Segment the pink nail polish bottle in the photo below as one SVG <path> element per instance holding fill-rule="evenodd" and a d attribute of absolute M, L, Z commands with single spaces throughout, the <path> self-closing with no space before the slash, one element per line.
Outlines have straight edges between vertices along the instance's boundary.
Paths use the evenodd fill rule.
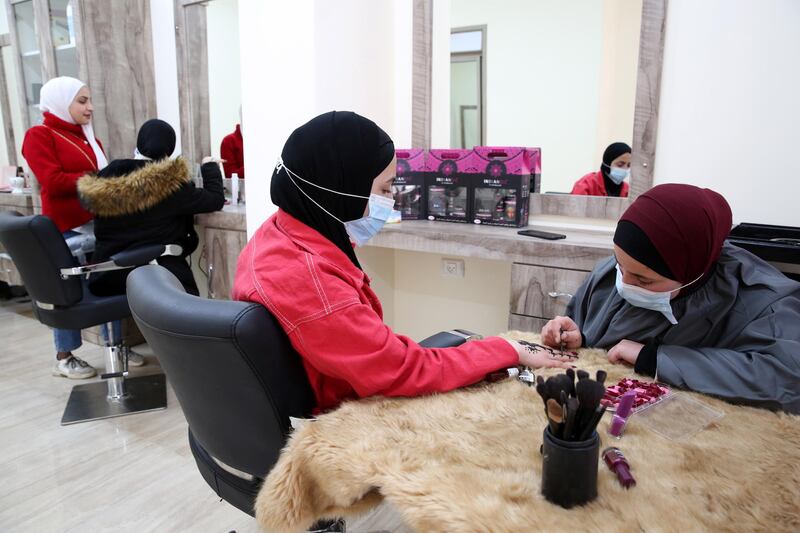
<path fill-rule="evenodd" d="M 625 426 L 630 416 L 633 405 L 636 398 L 636 391 L 628 391 L 620 399 L 608 430 L 609 434 L 619 439 L 622 435 Z"/>

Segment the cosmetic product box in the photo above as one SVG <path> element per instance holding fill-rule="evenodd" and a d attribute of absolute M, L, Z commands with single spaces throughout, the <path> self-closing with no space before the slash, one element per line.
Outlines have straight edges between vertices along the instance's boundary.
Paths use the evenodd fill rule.
<path fill-rule="evenodd" d="M 478 146 L 473 149 L 470 163 L 465 167 L 472 176 L 471 184 L 472 210 L 472 221 L 476 224 L 482 224 L 515 227 L 523 227 L 528 225 L 528 220 L 531 186 L 535 181 L 535 169 L 540 169 L 540 149 L 521 147 L 500 147 Z"/>
<path fill-rule="evenodd" d="M 432 149 L 427 152 L 427 170 L 425 184 L 427 199 L 427 220 L 467 223 L 472 220 L 472 205 L 471 184 L 473 177 L 468 171 L 468 165 L 472 162 L 473 151 L 468 149 Z"/>
<path fill-rule="evenodd" d="M 400 211 L 402 220 L 419 220 L 427 218 L 427 197 L 425 183 L 427 168 L 427 150 L 420 148 L 396 150 L 397 164 L 396 175 L 392 188 L 395 201 L 395 209 Z"/>

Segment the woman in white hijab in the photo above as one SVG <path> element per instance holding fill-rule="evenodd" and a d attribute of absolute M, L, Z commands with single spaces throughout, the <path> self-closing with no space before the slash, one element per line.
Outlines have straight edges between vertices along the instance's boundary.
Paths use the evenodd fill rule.
<path fill-rule="evenodd" d="M 90 90 L 82 81 L 69 77 L 60 77 L 49 80 L 42 88 L 40 95 L 40 108 L 43 113 L 43 123 L 33 127 L 26 133 L 21 152 L 39 183 L 42 205 L 42 213 L 52 219 L 67 240 L 79 248 L 93 241 L 92 230 L 84 226 L 92 220 L 92 215 L 81 207 L 77 194 L 77 180 L 84 175 L 97 172 L 106 166 L 108 162 L 101 143 L 95 137 L 92 125 L 93 107 Z M 76 379 L 91 378 L 96 372 L 92 367 L 71 353 L 81 345 L 80 331 L 54 329 L 54 336 L 57 353 L 53 375 Z"/>

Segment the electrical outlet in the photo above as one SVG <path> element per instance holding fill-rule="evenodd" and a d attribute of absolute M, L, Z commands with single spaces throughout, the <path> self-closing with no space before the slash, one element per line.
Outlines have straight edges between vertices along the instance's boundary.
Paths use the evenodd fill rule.
<path fill-rule="evenodd" d="M 465 274 L 465 269 L 464 260 L 458 259 L 442 258 L 442 277 L 448 277 L 463 278 Z"/>

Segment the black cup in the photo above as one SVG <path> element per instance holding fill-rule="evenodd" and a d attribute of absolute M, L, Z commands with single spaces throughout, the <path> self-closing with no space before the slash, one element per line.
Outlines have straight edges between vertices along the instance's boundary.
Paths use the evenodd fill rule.
<path fill-rule="evenodd" d="M 547 500 L 566 508 L 584 504 L 594 500 L 597 496 L 597 481 L 599 460 L 600 440 L 599 434 L 595 431 L 589 439 L 582 441 L 566 441 L 553 437 L 548 425 L 544 430 L 542 450 L 543 460 L 541 486 L 542 493 Z"/>

